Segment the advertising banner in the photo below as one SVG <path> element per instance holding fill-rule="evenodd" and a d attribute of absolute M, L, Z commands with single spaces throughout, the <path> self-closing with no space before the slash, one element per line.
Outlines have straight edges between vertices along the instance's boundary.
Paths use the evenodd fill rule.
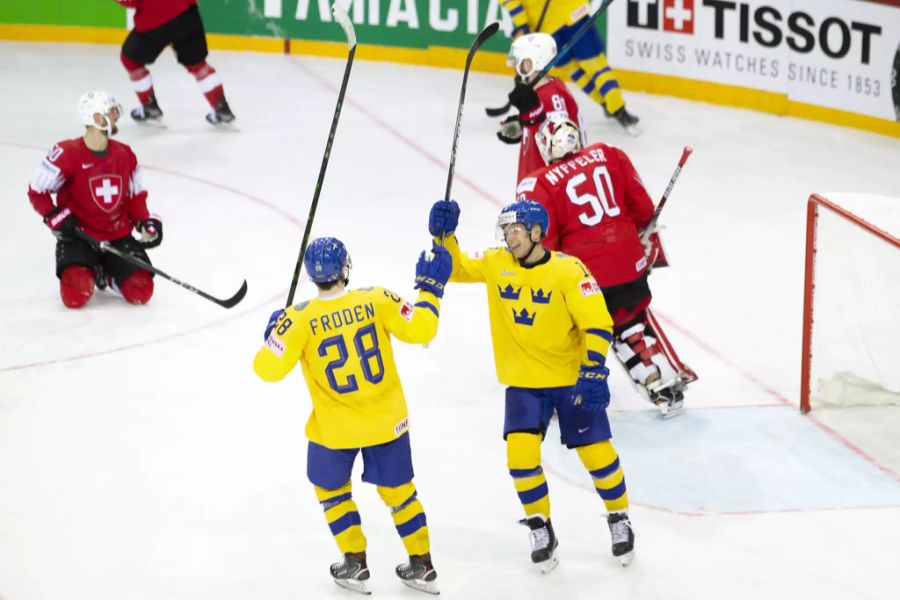
<path fill-rule="evenodd" d="M 859 0 L 620 0 L 610 5 L 608 22 L 610 63 L 617 68 L 750 88 L 787 95 L 788 100 L 894 121 L 900 119 L 896 69 L 900 58 L 900 8 Z"/>

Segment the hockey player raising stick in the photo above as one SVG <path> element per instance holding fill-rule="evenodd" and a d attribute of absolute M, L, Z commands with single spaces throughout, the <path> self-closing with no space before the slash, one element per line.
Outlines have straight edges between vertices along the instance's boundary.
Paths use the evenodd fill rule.
<path fill-rule="evenodd" d="M 331 566 L 331 575 L 339 586 L 368 594 L 367 542 L 351 491 L 351 471 L 357 454 L 361 452 L 364 465 L 362 480 L 376 485 L 409 555 L 409 562 L 397 566 L 396 573 L 405 585 L 437 595 L 436 573 L 431 562 L 429 535 L 425 515 L 413 483 L 408 414 L 391 347 L 391 335 L 409 343 L 425 344 L 435 336 L 438 326 L 439 302 L 453 265 L 447 250 L 437 247 L 431 260 L 423 252 L 416 266 L 416 286 L 420 291 L 415 305 L 382 288 L 347 290 L 351 260 L 344 245 L 334 237 L 312 240 L 304 256 L 304 268 L 319 290 L 318 297 L 273 313 L 265 332 L 266 344 L 256 355 L 253 369 L 265 381 L 279 381 L 300 362 L 314 407 L 305 431 L 309 439 L 307 472 L 344 560 Z"/>
<path fill-rule="evenodd" d="M 521 181 L 517 190 L 519 197 L 533 199 L 544 205 L 549 212 L 551 224 L 544 243 L 550 248 L 578 257 L 585 263 L 600 285 L 614 323 L 614 346 L 617 356 L 637 385 L 645 389 L 648 396 L 666 416 L 673 416 L 683 411 L 683 393 L 687 384 L 697 376 L 681 363 L 665 339 L 648 308 L 651 300 L 648 278 L 650 260 L 663 260 L 658 236 L 652 236 L 648 250 L 642 244 L 638 233 L 649 225 L 654 209 L 653 203 L 628 156 L 620 149 L 600 143 L 582 148 L 580 129 L 573 121 L 551 115 L 536 135 L 536 144 L 548 165 Z"/>
<path fill-rule="evenodd" d="M 517 182 L 533 171 L 544 166 L 544 161 L 534 142 L 534 136 L 547 115 L 563 116 L 575 122 L 580 122 L 578 105 L 562 80 L 547 76 L 533 87 L 517 86 L 510 102 L 518 109 L 519 113 L 508 117 L 501 121 L 497 136 L 504 143 L 520 145 Z M 547 66 L 556 54 L 557 48 L 553 37 L 544 33 L 533 33 L 518 37 L 512 44 L 508 57 L 508 64 L 514 68 L 516 82 L 526 84 L 532 81 L 542 69 Z"/>
<path fill-rule="evenodd" d="M 547 213 L 541 204 L 528 200 L 516 201 L 503 209 L 498 220 L 498 234 L 506 241 L 506 248 L 496 248 L 471 256 L 461 252 L 455 233 L 460 209 L 454 200 L 435 202 L 429 216 L 429 231 L 436 237 L 445 236 L 445 244 L 454 260 L 451 281 L 466 283 L 486 283 L 496 370 L 499 382 L 506 386 L 504 436 L 506 440 L 508 467 L 526 517 L 519 522 L 531 529 L 532 559 L 545 574 L 557 565 L 557 539 L 552 525 L 547 481 L 541 466 L 541 444 L 554 411 L 558 414 L 562 443 L 576 450 L 607 510 L 613 552 L 626 566 L 633 556 L 634 536 L 628 516 L 628 500 L 623 471 L 611 438 L 610 426 L 606 411 L 610 399 L 605 362 L 612 337 L 612 322 L 597 283 L 578 259 L 545 249 L 542 241 L 550 225 Z"/>
<path fill-rule="evenodd" d="M 162 223 L 158 217 L 149 213 L 146 204 L 147 195 L 136 158 L 129 146 L 110 139 L 116 133 L 120 107 L 105 92 L 93 91 L 81 96 L 78 107 L 86 131 L 82 137 L 61 141 L 50 150 L 32 177 L 28 191 L 30 202 L 57 238 L 56 249 L 56 273 L 60 281 L 60 294 L 65 307 L 78 308 L 89 302 L 95 286 L 103 290 L 110 282 L 130 304 L 145 304 L 153 295 L 153 274 L 114 255 L 101 252 L 78 235 L 83 232 L 96 240 L 107 241 L 115 248 L 150 263 L 145 250 L 159 245 L 162 240 Z M 141 242 L 131 236 L 134 228 L 141 235 Z M 51 194 L 56 194 L 55 205 Z"/>

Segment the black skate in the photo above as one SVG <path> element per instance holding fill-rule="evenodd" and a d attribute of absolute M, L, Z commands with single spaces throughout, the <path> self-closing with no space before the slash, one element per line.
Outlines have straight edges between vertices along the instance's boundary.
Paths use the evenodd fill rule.
<path fill-rule="evenodd" d="M 608 515 L 607 520 L 610 531 L 612 542 L 612 555 L 621 559 L 622 565 L 627 567 L 634 558 L 634 542 L 635 536 L 630 521 L 626 512 L 616 512 Z"/>
<path fill-rule="evenodd" d="M 139 124 L 160 128 L 165 127 L 162 119 L 163 114 L 157 103 L 155 96 L 151 96 L 148 102 L 142 106 L 131 111 L 131 117 Z"/>
<path fill-rule="evenodd" d="M 102 291 L 106 289 L 108 285 L 107 277 L 102 266 L 98 264 L 94 267 L 95 277 L 95 285 L 98 290 Z"/>
<path fill-rule="evenodd" d="M 436 595 L 441 594 L 436 583 L 437 574 L 432 565 L 430 553 L 422 555 L 409 556 L 409 562 L 396 566 L 396 573 L 403 583 L 405 585 L 417 590 Z"/>
<path fill-rule="evenodd" d="M 660 410 L 660 414 L 665 420 L 680 415 L 685 411 L 684 404 L 684 384 L 676 380 L 670 385 L 658 389 L 648 385 L 648 391 L 650 399 Z"/>
<path fill-rule="evenodd" d="M 366 562 L 366 556 L 364 551 L 359 553 L 345 553 L 343 562 L 331 564 L 330 572 L 336 584 L 349 590 L 368 595 L 372 593 L 368 586 L 368 580 L 370 575 Z"/>
<path fill-rule="evenodd" d="M 619 110 L 609 115 L 620 123 L 622 126 L 630 135 L 635 136 L 640 135 L 641 131 L 640 127 L 638 125 L 639 121 L 638 117 L 629 113 L 623 105 Z"/>
<path fill-rule="evenodd" d="M 530 528 L 530 540 L 532 548 L 531 558 L 533 563 L 539 566 L 542 573 L 548 573 L 556 567 L 559 561 L 557 552 L 558 542 L 549 519 L 545 519 L 543 515 L 533 515 L 518 522 Z"/>
<path fill-rule="evenodd" d="M 218 101 L 214 110 L 213 110 L 206 115 L 206 119 L 210 124 L 218 126 L 232 124 L 235 120 L 235 116 L 232 112 L 225 98 L 221 97 Z"/>

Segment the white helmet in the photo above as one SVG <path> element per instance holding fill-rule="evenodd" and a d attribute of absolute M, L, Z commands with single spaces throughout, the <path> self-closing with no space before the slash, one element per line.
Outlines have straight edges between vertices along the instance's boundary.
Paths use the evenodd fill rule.
<path fill-rule="evenodd" d="M 582 147 L 580 130 L 574 122 L 563 116 L 550 114 L 535 135 L 535 140 L 542 158 L 548 164 L 580 151 Z"/>
<path fill-rule="evenodd" d="M 507 64 L 515 69 L 517 75 L 522 79 L 523 83 L 528 83 L 542 70 L 549 64 L 556 55 L 557 51 L 556 42 L 551 35 L 544 33 L 532 33 L 518 37 L 512 44 L 507 59 Z"/>
<path fill-rule="evenodd" d="M 80 97 L 78 105 L 79 114 L 84 125 L 98 128 L 110 134 L 114 133 L 114 127 L 109 114 L 115 109 L 119 115 L 122 113 L 122 108 L 112 97 L 101 91 L 89 91 Z M 101 114 L 105 119 L 105 125 L 97 125 L 94 119 L 94 114 Z"/>

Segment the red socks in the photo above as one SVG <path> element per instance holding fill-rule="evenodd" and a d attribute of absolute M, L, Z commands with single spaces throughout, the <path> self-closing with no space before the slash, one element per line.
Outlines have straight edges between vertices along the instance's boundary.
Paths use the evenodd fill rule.
<path fill-rule="evenodd" d="M 69 308 L 79 308 L 85 305 L 92 296 L 95 283 L 95 276 L 93 270 L 82 265 L 72 265 L 65 268 L 60 278 L 60 296 L 65 306 Z"/>

